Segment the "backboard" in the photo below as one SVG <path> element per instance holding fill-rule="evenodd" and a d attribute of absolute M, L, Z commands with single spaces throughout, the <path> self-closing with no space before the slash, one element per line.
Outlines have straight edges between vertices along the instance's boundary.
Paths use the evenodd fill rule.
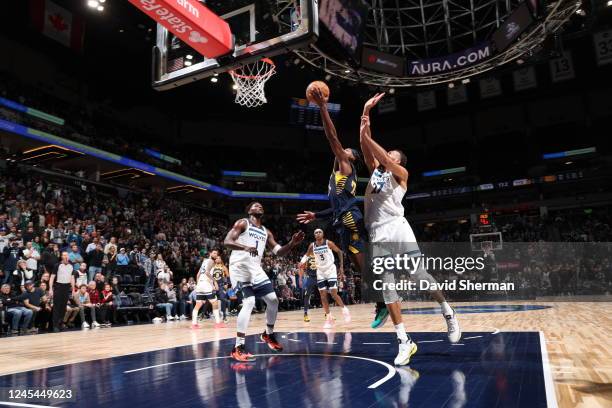
<path fill-rule="evenodd" d="M 156 44 L 153 50 L 153 87 L 158 90 L 167 90 L 227 71 L 264 58 L 269 58 L 304 47 L 315 41 L 318 36 L 318 9 L 316 0 L 209 0 L 200 2 L 229 23 L 234 39 L 234 52 L 218 58 L 205 58 L 172 34 L 165 28 L 158 24 L 157 29 Z"/>

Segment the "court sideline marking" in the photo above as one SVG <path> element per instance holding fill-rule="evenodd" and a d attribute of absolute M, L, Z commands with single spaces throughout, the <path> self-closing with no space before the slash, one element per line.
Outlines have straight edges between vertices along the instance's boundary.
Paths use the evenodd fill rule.
<path fill-rule="evenodd" d="M 558 408 L 552 373 L 550 366 L 548 354 L 545 337 L 543 332 L 539 330 L 540 348 L 541 348 L 542 364 L 545 386 L 547 405 L 548 408 Z"/>
<path fill-rule="evenodd" d="M 383 378 L 368 386 L 369 389 L 374 389 L 383 384 L 396 375 L 397 372 L 395 368 L 389 364 L 382 361 L 363 357 L 344 355 L 322 354 L 308 353 L 310 354 L 278 353 L 269 353 L 265 354 L 258 354 L 254 356 L 308 356 L 333 357 L 356 359 L 366 361 L 378 364 L 387 368 L 388 372 Z M 213 357 L 178 361 L 139 368 L 131 370 L 124 371 L 124 374 L 128 374 L 141 371 L 178 364 L 191 362 L 227 359 L 231 358 L 231 356 L 221 356 L 217 357 Z"/>

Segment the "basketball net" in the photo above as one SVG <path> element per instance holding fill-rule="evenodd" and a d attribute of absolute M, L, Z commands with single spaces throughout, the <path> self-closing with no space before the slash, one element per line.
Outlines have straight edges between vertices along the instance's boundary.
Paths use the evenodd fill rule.
<path fill-rule="evenodd" d="M 254 63 L 248 64 L 234 70 L 229 71 L 237 90 L 235 101 L 238 104 L 247 107 L 258 107 L 268 102 L 265 96 L 265 83 L 276 73 L 274 62 L 268 58 L 264 58 Z"/>

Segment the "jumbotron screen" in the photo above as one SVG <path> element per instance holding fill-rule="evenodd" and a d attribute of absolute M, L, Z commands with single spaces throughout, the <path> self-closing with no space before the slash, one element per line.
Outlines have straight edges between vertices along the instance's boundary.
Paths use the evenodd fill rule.
<path fill-rule="evenodd" d="M 361 0 L 321 0 L 319 10 L 319 19 L 340 43 L 352 56 L 356 55 L 361 43 L 363 28 L 365 24 L 368 10 L 367 4 Z"/>
<path fill-rule="evenodd" d="M 306 99 L 300 98 L 292 98 L 290 110 L 290 123 L 294 125 L 303 125 L 306 129 L 313 130 L 323 130 L 319 107 L 312 103 L 309 103 Z M 327 108 L 333 121 L 338 117 L 341 109 L 341 105 L 336 103 L 328 103 Z"/>

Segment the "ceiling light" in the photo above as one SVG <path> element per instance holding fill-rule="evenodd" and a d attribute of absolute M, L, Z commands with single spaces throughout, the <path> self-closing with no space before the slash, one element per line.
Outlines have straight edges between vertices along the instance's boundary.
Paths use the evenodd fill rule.
<path fill-rule="evenodd" d="M 218 78 L 216 77 L 212 77 L 210 81 L 213 83 L 217 83 L 218 82 Z"/>
<path fill-rule="evenodd" d="M 470 83 L 470 79 L 468 78 L 466 78 L 461 81 L 463 85 L 464 84 L 468 84 Z"/>
<path fill-rule="evenodd" d="M 568 161 L 564 163 L 566 164 L 564 165 L 570 165 L 574 163 L 572 161 Z"/>
<path fill-rule="evenodd" d="M 192 62 L 188 60 L 186 61 L 184 61 L 184 66 L 191 66 L 192 64 Z"/>
<path fill-rule="evenodd" d="M 97 7 L 97 9 L 100 13 L 101 12 L 104 10 L 104 6 L 100 5 Z"/>
<path fill-rule="evenodd" d="M 191 60 L 193 59 L 193 55 L 189 54 L 187 54 L 186 57 L 186 59 Z"/>
<path fill-rule="evenodd" d="M 100 3 L 104 3 L 107 1 L 105 0 L 96 0 Z"/>
<path fill-rule="evenodd" d="M 87 3 L 88 6 L 92 8 L 97 8 L 99 6 L 99 2 L 96 0 L 89 0 Z"/>
<path fill-rule="evenodd" d="M 608 0 L 607 5 L 608 7 L 612 7 L 612 0 Z"/>
<path fill-rule="evenodd" d="M 586 13 L 584 9 L 580 8 L 578 9 L 577 9 L 575 13 L 580 16 L 583 17 L 587 14 Z"/>
<path fill-rule="evenodd" d="M 346 74 L 350 74 L 351 72 L 351 70 L 349 69 L 345 69 L 344 72 Z"/>
<path fill-rule="evenodd" d="M 326 82 L 327 81 L 330 81 L 331 79 L 331 75 L 329 74 L 328 73 L 325 77 Z M 611 1 L 612 1 L 612 0 L 609 0 Z"/>
<path fill-rule="evenodd" d="M 448 88 L 451 89 L 453 89 L 455 87 L 454 82 L 453 84 L 452 82 L 448 84 Z"/>
<path fill-rule="evenodd" d="M 232 89 L 234 90 L 238 90 L 238 85 L 237 84 L 233 84 Z"/>
<path fill-rule="evenodd" d="M 395 88 L 390 88 L 389 90 L 389 94 L 391 94 L 391 95 L 395 93 Z"/>

